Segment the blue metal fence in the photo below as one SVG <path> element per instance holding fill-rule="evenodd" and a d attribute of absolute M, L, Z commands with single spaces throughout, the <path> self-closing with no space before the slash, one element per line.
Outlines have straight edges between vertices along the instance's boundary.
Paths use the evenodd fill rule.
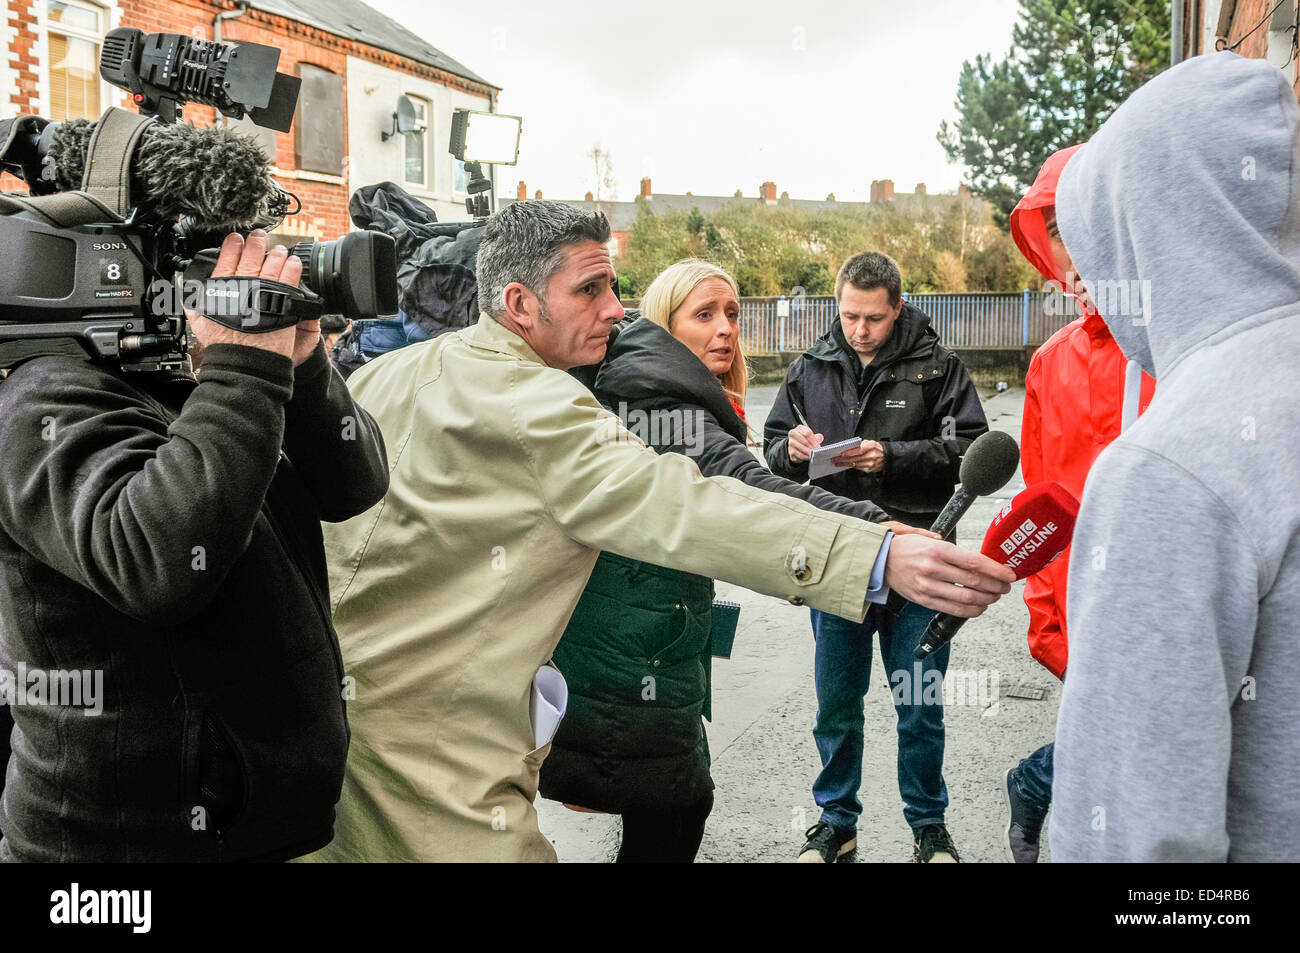
<path fill-rule="evenodd" d="M 1059 295 L 1028 291 L 1010 294 L 921 294 L 905 296 L 909 302 L 931 317 L 941 343 L 950 348 L 1019 348 L 1039 345 L 1075 316 L 1074 305 Z M 775 354 L 784 351 L 802 351 L 827 332 L 839 314 L 832 295 L 786 299 L 778 297 L 753 297 L 740 299 L 742 344 L 747 354 Z"/>

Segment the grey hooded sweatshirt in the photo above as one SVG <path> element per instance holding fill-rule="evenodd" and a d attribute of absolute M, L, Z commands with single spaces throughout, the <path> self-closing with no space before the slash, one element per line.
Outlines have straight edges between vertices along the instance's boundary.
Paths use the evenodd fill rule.
<path fill-rule="evenodd" d="M 1282 72 L 1264 62 L 1217 52 L 1194 58 L 1160 75 L 1135 93 L 1065 167 L 1058 189 L 1058 220 L 1065 245 L 1121 349 L 1160 382 L 1148 412 L 1101 454 L 1088 477 L 1074 540 L 1069 582 L 1070 657 L 1057 733 L 1051 845 L 1054 859 L 1068 861 L 1300 861 L 1300 385 L 1300 110 Z"/>

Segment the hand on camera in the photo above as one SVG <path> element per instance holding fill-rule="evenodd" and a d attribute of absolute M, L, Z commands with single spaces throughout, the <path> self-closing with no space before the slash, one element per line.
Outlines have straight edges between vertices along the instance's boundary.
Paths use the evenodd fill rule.
<path fill-rule="evenodd" d="M 299 285 L 302 269 L 301 260 L 290 256 L 285 246 L 277 246 L 267 252 L 268 237 L 265 231 L 257 229 L 250 233 L 246 242 L 238 233 L 230 233 L 223 242 L 211 277 L 256 276 L 294 286 Z M 216 344 L 232 344 L 260 348 L 291 358 L 295 366 L 306 360 L 314 350 L 319 339 L 319 321 L 303 321 L 296 326 L 259 334 L 243 333 L 226 327 L 188 309 L 187 318 L 199 343 L 197 363 L 203 349 Z"/>
<path fill-rule="evenodd" d="M 1008 592 L 1015 576 L 1012 570 L 979 553 L 962 550 L 950 543 L 917 534 L 895 535 L 891 543 L 885 571 L 885 583 L 910 601 L 938 611 L 965 618 L 978 616 L 1002 595 Z"/>

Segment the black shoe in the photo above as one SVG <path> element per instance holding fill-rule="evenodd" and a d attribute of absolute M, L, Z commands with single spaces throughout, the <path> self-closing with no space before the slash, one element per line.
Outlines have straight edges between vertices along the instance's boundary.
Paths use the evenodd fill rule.
<path fill-rule="evenodd" d="M 914 852 L 913 863 L 959 863 L 960 857 L 944 824 L 931 824 L 914 832 Z"/>
<path fill-rule="evenodd" d="M 1013 863 L 1037 863 L 1040 851 L 1039 840 L 1046 813 L 1028 802 L 1020 795 L 1013 778 L 1015 768 L 1010 768 L 1004 776 L 1003 792 L 1006 809 L 1006 823 L 1003 844 L 1008 860 Z"/>
<path fill-rule="evenodd" d="M 850 862 L 856 847 L 856 830 L 836 828 L 820 820 L 806 831 L 806 841 L 796 861 L 802 863 L 825 863 Z"/>

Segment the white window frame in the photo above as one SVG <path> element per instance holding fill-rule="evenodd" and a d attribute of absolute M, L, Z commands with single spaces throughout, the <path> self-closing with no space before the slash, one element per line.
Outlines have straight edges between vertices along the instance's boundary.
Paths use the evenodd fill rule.
<path fill-rule="evenodd" d="M 420 182 L 412 182 L 406 178 L 406 154 L 409 143 L 409 136 L 401 136 L 402 148 L 400 153 L 401 171 L 401 181 L 404 188 L 412 188 L 422 193 L 433 194 L 435 179 L 432 158 L 433 119 L 434 103 L 428 96 L 409 91 L 404 93 L 414 103 L 423 105 L 425 114 L 423 119 L 424 127 L 422 132 L 423 138 L 424 180 Z"/>
<path fill-rule="evenodd" d="M 51 60 L 49 38 L 52 26 L 48 13 L 49 0 L 33 0 L 37 15 L 37 31 L 36 48 L 39 52 L 40 62 L 38 73 L 38 85 L 39 99 L 34 111 L 41 115 L 47 115 L 52 106 L 51 97 L 50 72 Z M 88 32 L 67 28 L 61 25 L 53 25 L 53 32 L 78 38 L 93 40 L 102 49 L 103 33 L 120 25 L 121 13 L 117 0 L 62 0 L 70 5 L 96 8 L 101 15 L 102 34 L 92 37 Z M 100 78 L 100 98 L 101 110 L 112 106 L 125 106 L 126 92 Z M 99 117 L 85 117 L 93 120 Z"/>
<path fill-rule="evenodd" d="M 452 201 L 462 204 L 465 199 L 469 197 L 470 193 L 466 189 L 458 188 L 456 184 L 456 165 L 458 161 L 452 156 L 451 163 L 451 185 L 450 192 L 452 196 Z M 486 177 L 491 178 L 491 165 L 484 173 Z M 467 172 L 465 177 L 467 186 L 470 177 Z"/>

